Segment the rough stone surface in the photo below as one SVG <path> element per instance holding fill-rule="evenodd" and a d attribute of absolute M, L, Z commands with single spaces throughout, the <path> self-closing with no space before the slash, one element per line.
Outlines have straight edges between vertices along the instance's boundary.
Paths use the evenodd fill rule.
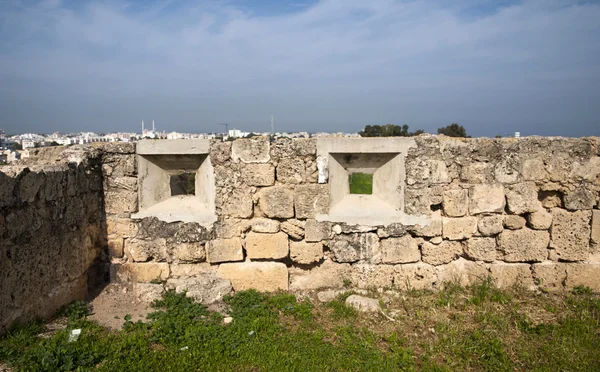
<path fill-rule="evenodd" d="M 291 238 L 297 240 L 301 240 L 304 238 L 305 230 L 304 225 L 305 225 L 304 221 L 293 219 L 284 221 L 281 225 L 281 231 L 287 234 Z"/>
<path fill-rule="evenodd" d="M 292 241 L 290 244 L 290 257 L 292 261 L 299 264 L 306 265 L 312 264 L 320 261 L 323 257 L 323 244 L 319 242 L 314 243 L 300 242 L 296 242 Z"/>
<path fill-rule="evenodd" d="M 250 289 L 254 289 L 259 291 L 272 292 L 279 290 L 288 290 L 288 271 L 286 265 L 282 263 L 272 262 L 244 262 L 242 263 L 229 263 L 220 265 L 218 271 L 218 275 L 222 278 L 230 280 L 235 291 L 241 291 Z"/>
<path fill-rule="evenodd" d="M 417 242 L 411 235 L 405 235 L 399 238 L 388 238 L 380 241 L 381 257 L 382 263 L 387 264 L 407 263 L 420 261 L 421 256 Z"/>
<path fill-rule="evenodd" d="M 351 281 L 352 287 L 357 287 L 360 289 L 370 289 L 375 290 L 392 288 L 395 273 L 395 269 L 393 265 L 356 264 L 351 266 Z"/>
<path fill-rule="evenodd" d="M 275 181 L 275 171 L 273 165 L 269 164 L 246 164 L 242 169 L 242 178 L 245 183 L 250 186 L 272 186 Z"/>
<path fill-rule="evenodd" d="M 464 189 L 460 189 L 456 190 L 449 190 L 443 193 L 443 208 L 446 215 L 452 217 L 461 217 L 466 215 L 468 211 L 468 190 Z"/>
<path fill-rule="evenodd" d="M 400 290 L 425 289 L 432 288 L 437 279 L 435 267 L 431 265 L 423 263 L 414 263 L 416 264 L 396 265 L 395 267 L 394 282 L 394 286 Z"/>
<path fill-rule="evenodd" d="M 563 289 L 567 277 L 566 264 L 558 263 L 546 262 L 532 265 L 532 272 L 535 282 L 539 288 L 550 291 L 558 291 Z"/>
<path fill-rule="evenodd" d="M 462 258 L 459 259 L 447 264 L 436 267 L 436 272 L 437 280 L 435 284 L 436 288 L 443 288 L 447 285 L 459 285 L 466 286 L 480 282 L 481 280 L 489 275 L 488 264 L 477 262 L 469 261 Z"/>
<path fill-rule="evenodd" d="M 600 264 L 568 264 L 566 266 L 567 278 L 565 283 L 566 289 L 571 289 L 577 286 L 583 286 L 588 287 L 597 292 L 600 290 Z"/>
<path fill-rule="evenodd" d="M 281 232 L 273 234 L 267 234 L 251 232 L 246 236 L 245 245 L 248 258 L 253 259 L 281 259 L 287 257 L 289 253 L 289 244 L 288 237 L 285 233 Z"/>
<path fill-rule="evenodd" d="M 442 219 L 432 219 L 429 225 L 425 226 L 416 225 L 410 228 L 410 230 L 415 236 L 424 237 L 433 237 L 442 235 Z"/>
<path fill-rule="evenodd" d="M 552 214 L 544 209 L 540 209 L 539 211 L 527 214 L 527 222 L 529 227 L 534 229 L 541 230 L 545 230 L 549 229 L 552 223 Z"/>
<path fill-rule="evenodd" d="M 483 213 L 500 213 L 504 211 L 505 205 L 504 187 L 501 185 L 475 185 L 470 188 L 469 193 L 469 210 L 472 215 Z"/>
<path fill-rule="evenodd" d="M 153 240 L 142 240 L 133 238 L 135 239 L 128 239 L 125 244 L 125 250 L 128 256 L 135 262 L 145 262 L 150 260 L 161 261 L 166 261 L 168 257 L 167 248 L 165 239 L 161 238 Z"/>
<path fill-rule="evenodd" d="M 280 160 L 276 170 L 277 177 L 277 181 L 288 184 L 298 184 L 303 183 L 306 177 L 306 170 L 304 161 L 300 158 L 286 158 Z"/>
<path fill-rule="evenodd" d="M 548 255 L 549 234 L 545 231 L 533 230 L 526 228 L 518 230 L 504 230 L 498 237 L 498 249 L 504 253 L 503 259 L 508 262 L 540 262 L 546 260 Z"/>
<path fill-rule="evenodd" d="M 478 221 L 476 217 L 464 217 L 460 218 L 442 218 L 443 226 L 443 238 L 451 240 L 461 240 L 469 238 L 477 232 L 477 227 Z"/>
<path fill-rule="evenodd" d="M 230 280 L 219 278 L 215 272 L 209 272 L 190 278 L 180 279 L 168 279 L 165 286 L 169 289 L 174 289 L 178 294 L 186 290 L 186 296 L 192 298 L 196 301 L 205 305 L 209 305 L 223 300 L 223 297 L 232 293 L 232 285 Z"/>
<path fill-rule="evenodd" d="M 326 259 L 322 264 L 310 270 L 306 270 L 298 268 L 290 269 L 290 289 L 295 291 L 314 290 L 328 288 L 342 288 L 351 277 L 350 265 L 346 264 L 339 264 Z"/>
<path fill-rule="evenodd" d="M 321 291 L 317 293 L 317 298 L 320 302 L 325 303 L 327 303 L 336 300 L 339 296 L 345 292 L 344 290 L 324 290 L 326 291 Z"/>
<path fill-rule="evenodd" d="M 505 215 L 503 220 L 503 224 L 505 228 L 512 230 L 516 230 L 520 229 L 524 227 L 526 223 L 526 219 L 525 218 L 518 215 Z"/>
<path fill-rule="evenodd" d="M 308 242 L 318 242 L 330 239 L 332 234 L 331 229 L 331 222 L 320 222 L 312 219 L 308 219 L 305 224 L 305 240 Z"/>
<path fill-rule="evenodd" d="M 499 263 L 490 265 L 490 275 L 493 280 L 495 285 L 499 288 L 509 288 L 515 286 L 530 290 L 536 289 L 529 264 L 511 264 Z"/>
<path fill-rule="evenodd" d="M 400 237 L 406 235 L 409 230 L 409 227 L 403 224 L 399 223 L 392 223 L 392 224 L 385 226 L 377 228 L 377 235 L 381 238 L 396 237 Z"/>
<path fill-rule="evenodd" d="M 164 288 L 162 284 L 142 283 L 134 283 L 133 288 L 133 293 L 135 297 L 144 302 L 150 303 L 156 300 L 161 299 L 164 292 Z"/>
<path fill-rule="evenodd" d="M 545 166 L 544 162 L 540 159 L 526 159 L 523 163 L 523 179 L 526 181 L 538 181 L 546 179 L 548 175 Z"/>
<path fill-rule="evenodd" d="M 280 221 L 264 218 L 256 218 L 251 221 L 252 227 L 252 232 L 263 233 L 275 233 L 279 232 L 280 228 Z"/>
<path fill-rule="evenodd" d="M 422 261 L 429 264 L 438 265 L 448 263 L 458 258 L 463 252 L 463 246 L 461 242 L 449 241 L 444 241 L 438 245 L 432 244 L 428 242 L 423 243 L 421 248 L 422 252 Z"/>
<path fill-rule="evenodd" d="M 164 281 L 168 278 L 170 273 L 169 266 L 167 263 L 161 263 L 150 262 L 146 263 L 134 263 L 122 265 L 126 280 L 141 283 L 149 283 L 158 280 Z"/>
<path fill-rule="evenodd" d="M 361 312 L 375 313 L 380 311 L 379 300 L 370 298 L 357 295 L 350 295 L 346 300 L 346 305 L 352 307 Z"/>
<path fill-rule="evenodd" d="M 290 218 L 294 217 L 294 194 L 290 189 L 280 186 L 274 186 L 261 189 L 258 194 L 259 206 L 266 216 L 272 218 Z"/>
<path fill-rule="evenodd" d="M 252 216 L 253 210 L 253 203 L 251 190 L 247 188 L 236 188 L 229 194 L 223 196 L 223 200 L 221 208 L 221 211 L 224 216 L 236 218 L 248 218 Z"/>
<path fill-rule="evenodd" d="M 600 210 L 593 210 L 592 212 L 591 235 L 591 243 L 596 245 L 600 245 Z"/>
<path fill-rule="evenodd" d="M 311 184 L 309 185 L 302 185 L 296 186 L 294 193 L 294 204 L 297 218 L 313 218 L 319 214 L 325 214 L 328 212 L 330 200 L 329 195 L 329 189 L 328 185 Z"/>
<path fill-rule="evenodd" d="M 228 239 L 236 237 L 240 237 L 244 233 L 250 228 L 250 224 L 248 220 L 232 218 L 218 221 L 214 224 L 215 237 L 222 239 Z"/>
<path fill-rule="evenodd" d="M 576 188 L 574 191 L 566 193 L 564 196 L 564 207 L 569 210 L 575 211 L 576 210 L 582 210 L 591 209 L 595 206 L 596 202 L 597 190 L 596 192 L 582 188 Z"/>
<path fill-rule="evenodd" d="M 206 249 L 207 261 L 211 263 L 217 263 L 243 260 L 243 252 L 241 239 L 236 237 L 237 238 L 225 239 L 216 239 L 206 242 Z"/>
<path fill-rule="evenodd" d="M 538 199 L 539 199 L 543 207 L 549 209 L 557 207 L 562 207 L 562 194 L 557 191 L 540 191 L 538 195 Z"/>
<path fill-rule="evenodd" d="M 238 139 L 232 143 L 231 157 L 234 162 L 240 161 L 244 163 L 267 163 L 270 159 L 270 145 L 268 137 L 255 137 L 250 139 Z"/>
<path fill-rule="evenodd" d="M 206 254 L 204 245 L 199 242 L 191 242 L 189 243 L 183 243 L 175 244 L 172 248 L 172 258 L 181 262 L 203 262 L 206 258 Z"/>
<path fill-rule="evenodd" d="M 337 235 L 330 245 L 330 249 L 333 254 L 334 260 L 341 263 L 350 263 L 354 262 L 380 258 L 379 252 L 380 248 L 379 240 L 376 234 L 372 233 L 341 235 Z"/>
<path fill-rule="evenodd" d="M 497 259 L 497 249 L 496 239 L 492 238 L 473 238 L 468 240 L 465 246 L 465 252 L 467 256 L 473 259 L 482 261 L 491 262 Z"/>
<path fill-rule="evenodd" d="M 503 215 L 492 215 L 490 216 L 481 216 L 478 221 L 478 229 L 481 235 L 486 236 L 492 236 L 498 234 L 503 231 L 504 227 L 503 226 Z"/>
<path fill-rule="evenodd" d="M 550 246 L 554 248 L 559 259 L 566 261 L 582 261 L 587 259 L 590 252 L 590 225 L 591 211 L 584 211 L 570 212 L 557 208 L 552 209 L 553 220 L 551 230 L 551 239 Z"/>
<path fill-rule="evenodd" d="M 532 182 L 526 182 L 513 185 L 506 190 L 507 206 L 510 212 L 517 215 L 525 213 L 537 211 L 542 207 L 538 199 L 538 190 L 536 184 Z"/>

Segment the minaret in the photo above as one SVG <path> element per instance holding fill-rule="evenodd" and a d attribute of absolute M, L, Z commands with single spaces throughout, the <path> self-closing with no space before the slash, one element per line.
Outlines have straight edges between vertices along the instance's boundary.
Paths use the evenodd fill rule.
<path fill-rule="evenodd" d="M 152 122 L 152 132 L 154 133 L 155 132 L 155 128 L 154 119 Z"/>

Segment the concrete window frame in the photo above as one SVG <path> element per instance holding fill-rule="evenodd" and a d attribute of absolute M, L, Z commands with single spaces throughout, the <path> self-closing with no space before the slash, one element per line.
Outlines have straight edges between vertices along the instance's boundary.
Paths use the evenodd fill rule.
<path fill-rule="evenodd" d="M 328 183 L 330 191 L 330 204 L 328 214 L 317 215 L 317 220 L 370 226 L 377 225 L 387 225 L 393 223 L 415 224 L 424 223 L 423 217 L 409 216 L 404 213 L 405 169 L 405 158 L 410 148 L 416 147 L 415 139 L 404 137 L 389 137 L 387 138 L 318 138 L 317 143 L 317 162 L 319 170 L 319 183 Z M 357 172 L 373 174 L 373 194 L 350 194 L 348 176 Z"/>
<path fill-rule="evenodd" d="M 216 189 L 215 185 L 214 170 L 209 157 L 210 140 L 198 139 L 189 139 L 187 140 L 143 140 L 138 142 L 136 148 L 138 172 L 138 188 L 139 212 L 131 216 L 135 219 L 154 217 L 166 222 L 194 222 L 209 227 L 217 220 L 215 206 Z M 183 195 L 171 196 L 170 177 L 182 172 L 195 172 L 195 195 Z"/>

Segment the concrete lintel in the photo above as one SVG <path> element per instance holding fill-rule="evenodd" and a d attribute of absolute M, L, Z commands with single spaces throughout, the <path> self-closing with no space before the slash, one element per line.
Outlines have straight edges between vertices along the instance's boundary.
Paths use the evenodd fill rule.
<path fill-rule="evenodd" d="M 416 147 L 416 143 L 413 138 L 405 137 L 387 137 L 383 138 L 317 138 L 317 156 L 326 156 L 331 153 L 398 153 L 405 156 L 410 148 Z"/>
<path fill-rule="evenodd" d="M 210 149 L 210 139 L 189 139 L 167 140 L 159 139 L 161 140 L 147 139 L 138 142 L 136 149 L 137 154 L 142 155 L 169 155 L 192 154 L 208 154 Z"/>

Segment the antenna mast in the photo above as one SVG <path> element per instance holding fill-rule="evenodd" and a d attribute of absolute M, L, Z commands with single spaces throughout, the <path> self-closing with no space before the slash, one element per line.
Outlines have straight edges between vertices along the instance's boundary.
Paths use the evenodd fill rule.
<path fill-rule="evenodd" d="M 155 132 L 155 127 L 154 120 L 152 120 L 152 132 Z"/>
<path fill-rule="evenodd" d="M 144 132 L 144 122 L 142 119 L 142 131 L 141 133 L 143 136 Z"/>
<path fill-rule="evenodd" d="M 272 113 L 271 120 L 271 131 L 273 135 L 275 133 L 274 126 L 274 116 Z"/>

